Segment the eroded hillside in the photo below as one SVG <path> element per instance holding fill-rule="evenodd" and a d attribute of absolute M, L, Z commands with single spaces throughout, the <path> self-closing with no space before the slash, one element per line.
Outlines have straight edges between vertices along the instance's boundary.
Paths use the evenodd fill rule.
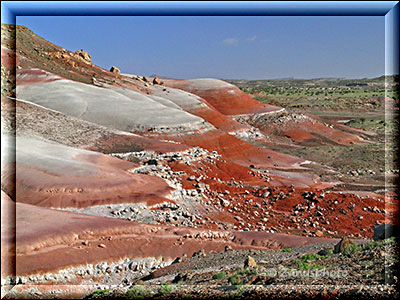
<path fill-rule="evenodd" d="M 326 121 L 311 114 L 296 114 L 278 106 L 258 102 L 232 84 L 216 79 L 171 80 L 121 73 L 115 67 L 108 71 L 95 65 L 90 54 L 81 49 L 68 50 L 50 43 L 23 26 L 12 26 L 2 24 L 2 139 L 7 145 L 4 149 L 9 155 L 2 156 L 2 207 L 5 211 L 16 210 L 16 224 L 9 218 L 2 218 L 2 286 L 18 283 L 27 286 L 88 284 L 94 290 L 99 284 L 128 286 L 155 271 L 199 252 L 221 252 L 228 247 L 235 251 L 250 249 L 263 251 L 337 242 L 339 238 L 348 237 L 360 240 L 372 237 L 374 225 L 397 222 L 397 197 L 362 189 L 356 193 L 339 182 L 340 171 L 287 151 L 302 146 L 330 144 L 348 147 L 373 143 L 370 132 Z"/>

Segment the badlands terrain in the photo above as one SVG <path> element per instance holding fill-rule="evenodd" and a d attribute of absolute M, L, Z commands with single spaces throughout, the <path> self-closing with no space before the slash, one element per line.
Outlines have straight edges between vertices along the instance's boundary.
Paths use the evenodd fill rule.
<path fill-rule="evenodd" d="M 381 240 L 377 235 L 383 224 L 398 224 L 398 197 L 394 183 L 398 174 L 396 133 L 397 120 L 391 117 L 398 110 L 398 97 L 394 92 L 396 78 L 353 81 L 326 79 L 305 81 L 293 80 L 262 81 L 203 79 L 180 80 L 122 73 L 113 65 L 109 71 L 96 66 L 89 53 L 80 49 L 68 50 L 53 44 L 24 27 L 2 24 L 1 105 L 2 121 L 1 264 L 2 298 L 100 298 L 109 296 L 131 298 L 211 297 L 239 297 L 319 295 L 332 297 L 350 294 L 373 296 L 397 294 L 395 267 L 398 263 L 397 244 L 394 238 Z M 296 271 L 345 271 L 347 275 L 342 277 L 278 276 L 282 269 Z"/>

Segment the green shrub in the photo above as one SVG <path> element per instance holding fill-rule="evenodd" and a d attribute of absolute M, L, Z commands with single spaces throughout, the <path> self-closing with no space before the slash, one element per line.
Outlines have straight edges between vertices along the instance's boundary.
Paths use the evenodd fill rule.
<path fill-rule="evenodd" d="M 317 254 L 306 254 L 302 256 L 302 260 L 306 262 L 312 260 L 317 260 L 321 258 L 321 256 Z"/>
<path fill-rule="evenodd" d="M 305 262 L 303 263 L 299 263 L 298 268 L 302 270 L 317 269 L 324 269 L 324 266 L 320 266 L 316 264 L 309 264 Z"/>
<path fill-rule="evenodd" d="M 103 290 L 97 290 L 91 294 L 95 295 L 100 295 L 110 292 L 110 291 L 109 289 L 105 289 Z"/>
<path fill-rule="evenodd" d="M 346 255 L 349 254 L 353 254 L 361 250 L 361 248 L 357 245 L 353 245 L 346 247 L 343 251 L 342 253 Z"/>
<path fill-rule="evenodd" d="M 286 248 L 281 251 L 291 253 L 292 251 L 292 249 L 288 248 Z"/>
<path fill-rule="evenodd" d="M 228 281 L 230 284 L 237 285 L 240 283 L 240 279 L 238 275 L 236 274 L 234 275 L 230 277 L 229 277 Z"/>
<path fill-rule="evenodd" d="M 133 299 L 146 299 L 149 293 L 143 286 L 139 285 L 137 285 L 130 289 L 125 293 L 124 298 Z"/>
<path fill-rule="evenodd" d="M 173 286 L 172 286 L 168 283 L 164 283 L 166 284 L 162 284 L 161 287 L 161 294 L 164 294 L 162 295 L 169 293 L 173 290 Z"/>
<path fill-rule="evenodd" d="M 214 274 L 212 278 L 215 279 L 221 279 L 226 277 L 228 275 L 224 272 L 221 272 Z"/>

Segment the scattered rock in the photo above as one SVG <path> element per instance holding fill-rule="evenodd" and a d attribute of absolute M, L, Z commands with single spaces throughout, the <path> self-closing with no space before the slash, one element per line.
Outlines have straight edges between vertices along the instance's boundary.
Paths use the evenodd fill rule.
<path fill-rule="evenodd" d="M 338 254 L 339 253 L 343 252 L 347 247 L 354 245 L 354 244 L 351 240 L 347 238 L 343 238 L 339 243 L 334 246 L 334 253 Z"/>
<path fill-rule="evenodd" d="M 225 252 L 231 251 L 234 249 L 230 246 L 229 245 L 225 246 Z"/>
<path fill-rule="evenodd" d="M 228 207 L 230 204 L 230 202 L 226 200 L 222 199 L 221 202 L 220 202 L 223 207 Z"/>
<path fill-rule="evenodd" d="M 146 164 L 149 165 L 157 165 L 157 160 L 153 159 L 151 159 L 147 161 Z"/>
<path fill-rule="evenodd" d="M 197 256 L 201 257 L 205 257 L 206 255 L 205 251 L 203 250 L 205 249 L 202 249 L 198 251 L 194 253 L 193 253 L 192 257 L 199 257 Z"/>
<path fill-rule="evenodd" d="M 270 194 L 270 192 L 269 191 L 265 191 L 267 192 L 263 193 L 262 197 L 265 198 L 267 198 Z"/>

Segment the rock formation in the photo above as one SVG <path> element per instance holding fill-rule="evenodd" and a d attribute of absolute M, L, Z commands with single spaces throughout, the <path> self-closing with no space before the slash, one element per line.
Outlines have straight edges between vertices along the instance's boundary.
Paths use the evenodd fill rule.
<path fill-rule="evenodd" d="M 85 62 L 87 63 L 91 63 L 91 56 L 87 53 L 89 52 L 82 50 L 84 49 L 82 49 L 77 51 L 74 53 Z"/>
<path fill-rule="evenodd" d="M 118 74 L 120 74 L 120 71 L 117 67 L 113 66 L 110 68 L 110 72 Z"/>

